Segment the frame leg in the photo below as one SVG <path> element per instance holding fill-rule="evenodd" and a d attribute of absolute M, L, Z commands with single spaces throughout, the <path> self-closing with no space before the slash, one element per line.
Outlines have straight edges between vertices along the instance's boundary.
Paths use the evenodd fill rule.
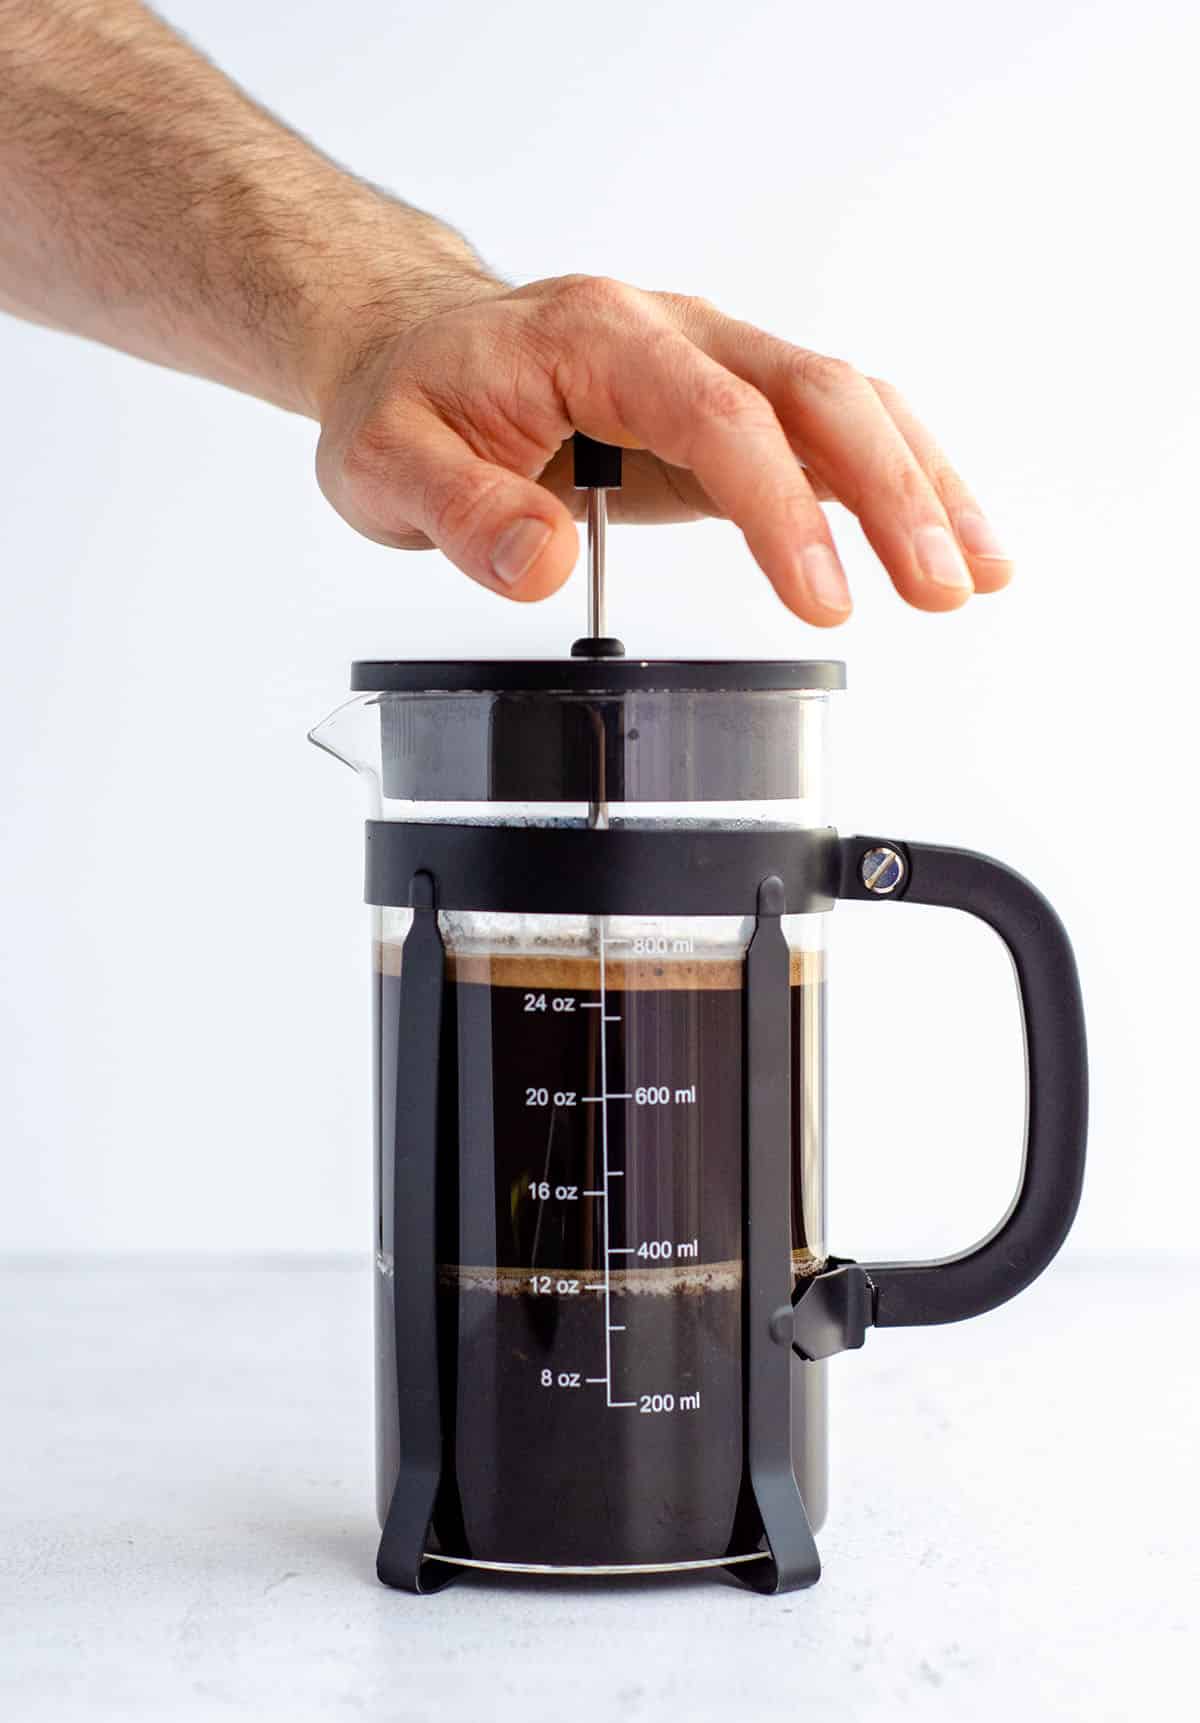
<path fill-rule="evenodd" d="M 437 1327 L 437 1183 L 439 1076 L 444 987 L 444 950 L 438 928 L 434 879 L 419 871 L 411 882 L 412 925 L 403 945 L 394 1113 L 392 1246 L 395 1349 L 400 1466 L 377 1557 L 377 1577 L 388 1586 L 420 1593 L 439 1589 L 458 1575 L 453 1566 L 424 1559 L 442 1476 L 443 1452 L 440 1360 Z"/>
<path fill-rule="evenodd" d="M 810 1587 L 820 1577 L 820 1558 L 791 1462 L 791 1126 L 790 951 L 780 923 L 786 900 L 781 880 L 773 875 L 759 884 L 756 927 L 746 959 L 745 1010 L 745 1293 L 744 1297 L 745 1447 L 748 1484 L 766 1536 L 768 1559 L 734 1566 L 729 1571 L 747 1585 L 766 1593 Z M 788 1313 L 784 1328 L 778 1320 L 780 1311 Z"/>

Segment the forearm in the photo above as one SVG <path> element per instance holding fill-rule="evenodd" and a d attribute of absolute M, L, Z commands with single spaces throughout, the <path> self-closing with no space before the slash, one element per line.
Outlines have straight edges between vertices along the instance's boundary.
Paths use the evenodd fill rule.
<path fill-rule="evenodd" d="M 0 308 L 316 416 L 323 393 L 377 326 L 397 327 L 485 287 L 490 278 L 471 248 L 454 231 L 346 173 L 244 96 L 226 77 L 135 0 L 0 0 Z"/>

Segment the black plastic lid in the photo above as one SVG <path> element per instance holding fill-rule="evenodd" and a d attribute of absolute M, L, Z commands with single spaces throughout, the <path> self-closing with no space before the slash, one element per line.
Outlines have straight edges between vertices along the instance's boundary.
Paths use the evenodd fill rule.
<path fill-rule="evenodd" d="M 355 661 L 351 670 L 351 690 L 370 693 L 501 692 L 624 693 L 647 690 L 721 692 L 817 692 L 842 690 L 845 686 L 845 664 L 835 661 L 577 659 L 457 661 Z"/>

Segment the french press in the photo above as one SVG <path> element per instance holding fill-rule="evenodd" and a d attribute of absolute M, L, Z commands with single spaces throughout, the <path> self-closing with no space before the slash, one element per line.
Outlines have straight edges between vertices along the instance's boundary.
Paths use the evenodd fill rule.
<path fill-rule="evenodd" d="M 376 802 L 366 830 L 366 896 L 374 914 L 377 1467 L 381 1581 L 416 1592 L 435 1590 L 465 1568 L 593 1576 L 721 1567 L 768 1593 L 813 1584 L 826 1502 L 826 1359 L 863 1343 L 866 1328 L 951 1322 L 986 1311 L 1022 1290 L 1049 1264 L 1078 1204 L 1086 1135 L 1087 1081 L 1084 1022 L 1073 952 L 1055 910 L 1023 877 L 983 855 L 884 837 L 839 837 L 827 822 L 828 707 L 845 673 L 837 662 L 636 661 L 603 632 L 604 492 L 619 482 L 618 453 L 576 438 L 576 482 L 588 490 L 590 632 L 563 661 L 356 662 L 352 698 L 312 738 L 369 777 Z M 1027 1129 L 1019 1191 L 995 1230 L 971 1250 L 936 1262 L 862 1263 L 832 1254 L 825 1238 L 825 926 L 840 899 L 957 907 L 993 926 L 1014 960 L 1027 1045 Z"/>

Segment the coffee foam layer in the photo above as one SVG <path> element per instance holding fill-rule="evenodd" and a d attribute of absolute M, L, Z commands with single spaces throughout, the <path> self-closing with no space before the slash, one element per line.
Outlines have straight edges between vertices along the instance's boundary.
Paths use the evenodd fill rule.
<path fill-rule="evenodd" d="M 599 992 L 600 964 L 597 956 L 459 950 L 447 953 L 447 976 L 455 982 L 534 990 Z M 665 955 L 642 958 L 605 957 L 604 980 L 606 991 L 740 991 L 744 985 L 744 958 L 719 954 L 714 957 Z M 824 979 L 824 952 L 790 948 L 790 985 L 815 985 Z M 401 975 L 403 942 L 385 941 L 375 944 L 375 968 L 386 976 Z"/>

